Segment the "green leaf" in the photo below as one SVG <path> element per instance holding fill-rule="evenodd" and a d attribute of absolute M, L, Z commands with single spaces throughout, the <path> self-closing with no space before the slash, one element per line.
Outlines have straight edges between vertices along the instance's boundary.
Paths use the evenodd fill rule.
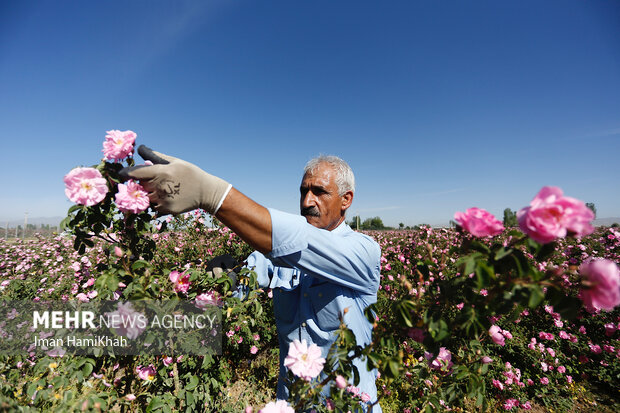
<path fill-rule="evenodd" d="M 400 372 L 400 363 L 396 360 L 392 359 L 388 361 L 388 366 L 391 379 L 392 378 L 396 378 L 399 376 Z"/>
<path fill-rule="evenodd" d="M 491 253 L 490 248 L 486 245 L 478 241 L 472 241 L 471 244 L 472 249 L 479 251 L 485 254 L 489 254 Z"/>
<path fill-rule="evenodd" d="M 532 285 L 530 288 L 530 294 L 528 303 L 528 307 L 530 308 L 534 308 L 538 306 L 544 299 L 544 294 L 542 288 L 538 285 Z"/>
<path fill-rule="evenodd" d="M 197 386 L 199 382 L 199 380 L 197 376 L 191 376 L 191 377 L 188 383 L 185 387 L 186 392 L 187 391 L 191 391 L 194 390 Z"/>
<path fill-rule="evenodd" d="M 512 253 L 513 249 L 506 249 L 505 247 L 501 247 L 495 254 L 495 260 L 498 261 L 510 254 Z"/>
<path fill-rule="evenodd" d="M 64 231 L 65 230 L 66 230 L 69 225 L 70 221 L 71 221 L 71 217 L 68 216 L 63 219 L 60 224 L 60 229 Z"/>
<path fill-rule="evenodd" d="M 110 275 L 106 281 L 106 285 L 109 289 L 111 291 L 116 291 L 116 290 L 118 287 L 119 281 L 117 277 L 112 275 L 111 277 Z"/>
<path fill-rule="evenodd" d="M 415 309 L 415 304 L 410 300 L 403 300 L 395 302 L 395 311 L 399 324 L 408 327 L 413 327 L 412 313 Z"/>
<path fill-rule="evenodd" d="M 478 283 L 477 288 L 481 289 L 489 286 L 490 280 L 495 278 L 495 275 L 493 269 L 483 261 L 479 261 L 475 271 L 477 278 Z"/>
<path fill-rule="evenodd" d="M 537 261 L 544 261 L 548 259 L 555 251 L 556 247 L 556 243 L 554 242 L 548 242 L 550 243 L 543 244 L 540 248 L 535 257 L 536 257 Z"/>
<path fill-rule="evenodd" d="M 135 271 L 135 270 L 151 265 L 146 261 L 142 260 L 138 260 L 133 263 L 131 268 Z"/>
<path fill-rule="evenodd" d="M 164 401 L 159 398 L 157 396 L 153 398 L 149 404 L 146 409 L 146 412 L 151 412 L 161 408 L 165 405 Z"/>
<path fill-rule="evenodd" d="M 195 402 L 195 399 L 193 393 L 189 392 L 186 392 L 185 395 L 185 399 L 188 406 L 192 406 Z"/>

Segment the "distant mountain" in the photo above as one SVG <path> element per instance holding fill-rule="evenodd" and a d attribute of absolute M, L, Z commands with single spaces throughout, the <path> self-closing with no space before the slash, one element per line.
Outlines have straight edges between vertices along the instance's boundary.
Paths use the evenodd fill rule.
<path fill-rule="evenodd" d="M 616 223 L 620 224 L 620 217 L 611 217 L 609 218 L 602 218 L 596 219 L 593 221 L 593 225 L 596 226 L 610 226 L 615 223 Z"/>
<path fill-rule="evenodd" d="M 38 227 L 42 225 L 58 226 L 64 217 L 55 216 L 57 217 L 28 217 L 27 223 L 30 224 L 35 225 Z M 24 226 L 24 219 L 20 220 L 9 220 L 8 222 L 10 228 L 14 228 L 19 225 Z M 0 221 L 0 228 L 6 228 L 7 221 Z"/>

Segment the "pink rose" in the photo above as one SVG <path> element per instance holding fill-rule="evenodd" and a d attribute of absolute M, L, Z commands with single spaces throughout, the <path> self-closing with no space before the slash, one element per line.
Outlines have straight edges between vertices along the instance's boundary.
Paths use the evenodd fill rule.
<path fill-rule="evenodd" d="M 557 238 L 563 238 L 569 233 L 579 236 L 587 235 L 593 232 L 594 228 L 589 224 L 594 218 L 594 214 L 582 201 L 569 197 L 564 197 L 561 189 L 557 187 L 543 187 L 531 202 L 529 207 L 524 208 L 517 212 L 519 225 L 522 231 L 539 243 L 548 243 Z"/>
<path fill-rule="evenodd" d="M 453 366 L 453 362 L 451 360 L 451 352 L 444 347 L 441 347 L 438 356 L 430 363 L 430 367 L 435 370 L 445 370 L 450 371 L 451 367 Z M 432 354 L 428 353 L 427 352 L 426 356 L 429 360 L 432 358 Z"/>
<path fill-rule="evenodd" d="M 455 219 L 458 224 L 473 235 L 477 237 L 485 237 L 499 235 L 504 229 L 504 225 L 491 214 L 485 210 L 474 207 L 466 210 L 465 214 L 461 212 L 456 212 L 454 216 Z"/>
<path fill-rule="evenodd" d="M 112 130 L 107 132 L 103 146 L 104 160 L 112 160 L 119 161 L 125 158 L 129 155 L 133 153 L 133 145 L 137 135 L 132 131 L 128 130 L 122 132 L 118 130 Z"/>
<path fill-rule="evenodd" d="M 360 389 L 357 387 L 350 385 L 348 386 L 347 386 L 346 390 L 354 396 L 357 397 L 360 393 Z"/>
<path fill-rule="evenodd" d="M 141 185 L 134 181 L 130 180 L 123 184 L 118 184 L 118 191 L 115 196 L 115 203 L 121 212 L 128 212 L 136 214 L 146 210 L 149 206 L 150 201 L 148 197 L 148 194 Z"/>
<path fill-rule="evenodd" d="M 485 364 L 489 364 L 493 362 L 493 359 L 487 356 L 483 356 L 481 360 L 482 363 Z"/>
<path fill-rule="evenodd" d="M 510 410 L 514 407 L 518 407 L 520 403 L 519 402 L 517 399 L 510 399 L 506 400 L 503 406 L 505 410 Z"/>
<path fill-rule="evenodd" d="M 335 380 L 336 384 L 339 389 L 343 389 L 343 388 L 347 387 L 348 384 L 346 380 L 343 376 L 339 375 L 338 374 Z"/>
<path fill-rule="evenodd" d="M 488 332 L 493 341 L 497 344 L 501 346 L 505 346 L 505 338 L 501 333 L 502 330 L 496 325 L 491 326 L 491 327 Z"/>
<path fill-rule="evenodd" d="M 94 205 L 102 201 L 105 197 L 108 191 L 107 181 L 96 168 L 83 168 L 79 167 L 73 169 L 64 177 L 65 189 L 65 194 L 71 201 L 81 205 L 90 206 Z"/>
<path fill-rule="evenodd" d="M 203 309 L 209 306 L 218 306 L 222 304 L 222 299 L 218 297 L 218 293 L 215 291 L 208 292 L 197 295 L 195 299 L 195 303 L 196 307 Z"/>
<path fill-rule="evenodd" d="M 264 407 L 258 413 L 295 413 L 294 408 L 289 406 L 287 402 L 283 400 L 281 400 L 274 402 L 270 402 Z"/>
<path fill-rule="evenodd" d="M 252 346 L 250 350 L 251 355 L 252 354 L 256 354 L 258 352 L 258 348 L 256 346 Z"/>
<path fill-rule="evenodd" d="M 187 293 L 191 283 L 189 274 L 182 273 L 178 271 L 172 271 L 169 275 L 169 279 L 174 285 L 174 290 L 177 292 Z"/>
<path fill-rule="evenodd" d="M 313 378 L 317 377 L 322 370 L 325 362 L 325 359 L 321 357 L 321 350 L 315 343 L 308 346 L 305 339 L 301 341 L 295 340 L 290 344 L 288 354 L 284 361 L 284 366 L 290 369 L 293 374 L 309 382 Z"/>
<path fill-rule="evenodd" d="M 110 323 L 116 334 L 132 339 L 136 338 L 147 328 L 146 316 L 133 308 L 133 304 L 129 302 L 124 303 L 120 302 L 117 305 L 117 310 L 106 314 Z"/>
<path fill-rule="evenodd" d="M 582 285 L 589 287 L 581 290 L 581 297 L 586 307 L 610 311 L 620 304 L 620 271 L 617 266 L 613 261 L 602 259 L 592 259 L 585 262 L 580 266 L 579 271 L 583 278 Z"/>
<path fill-rule="evenodd" d="M 156 376 L 156 371 L 153 365 L 152 364 L 146 367 L 143 367 L 140 365 L 136 367 L 136 374 L 137 372 L 139 378 L 146 381 L 152 381 Z"/>

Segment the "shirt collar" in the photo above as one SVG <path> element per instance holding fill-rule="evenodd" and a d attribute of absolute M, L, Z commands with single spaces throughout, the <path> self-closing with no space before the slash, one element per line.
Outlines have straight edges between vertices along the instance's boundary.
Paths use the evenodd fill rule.
<path fill-rule="evenodd" d="M 346 220 L 342 220 L 344 221 L 340 223 L 340 225 L 330 232 L 338 234 L 343 234 L 347 232 L 351 231 L 351 229 L 346 222 Z"/>

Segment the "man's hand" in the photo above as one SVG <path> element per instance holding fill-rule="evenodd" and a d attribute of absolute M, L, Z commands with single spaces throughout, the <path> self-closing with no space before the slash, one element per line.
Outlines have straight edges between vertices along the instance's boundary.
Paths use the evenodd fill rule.
<path fill-rule="evenodd" d="M 226 272 L 231 279 L 233 283 L 233 290 L 237 283 L 237 275 L 236 270 L 240 265 L 233 257 L 228 254 L 217 256 L 210 260 L 206 268 L 207 271 L 212 271 L 215 276 L 219 276 L 222 272 Z"/>
<path fill-rule="evenodd" d="M 137 179 L 144 188 L 148 191 L 151 204 L 157 211 L 167 214 L 177 214 L 195 209 L 202 208 L 211 214 L 215 214 L 232 187 L 229 183 L 204 171 L 195 165 L 177 158 L 156 152 L 141 144 L 137 152 L 146 160 L 151 161 L 154 165 L 145 165 L 125 168 L 120 171 L 120 175 L 126 179 Z"/>

